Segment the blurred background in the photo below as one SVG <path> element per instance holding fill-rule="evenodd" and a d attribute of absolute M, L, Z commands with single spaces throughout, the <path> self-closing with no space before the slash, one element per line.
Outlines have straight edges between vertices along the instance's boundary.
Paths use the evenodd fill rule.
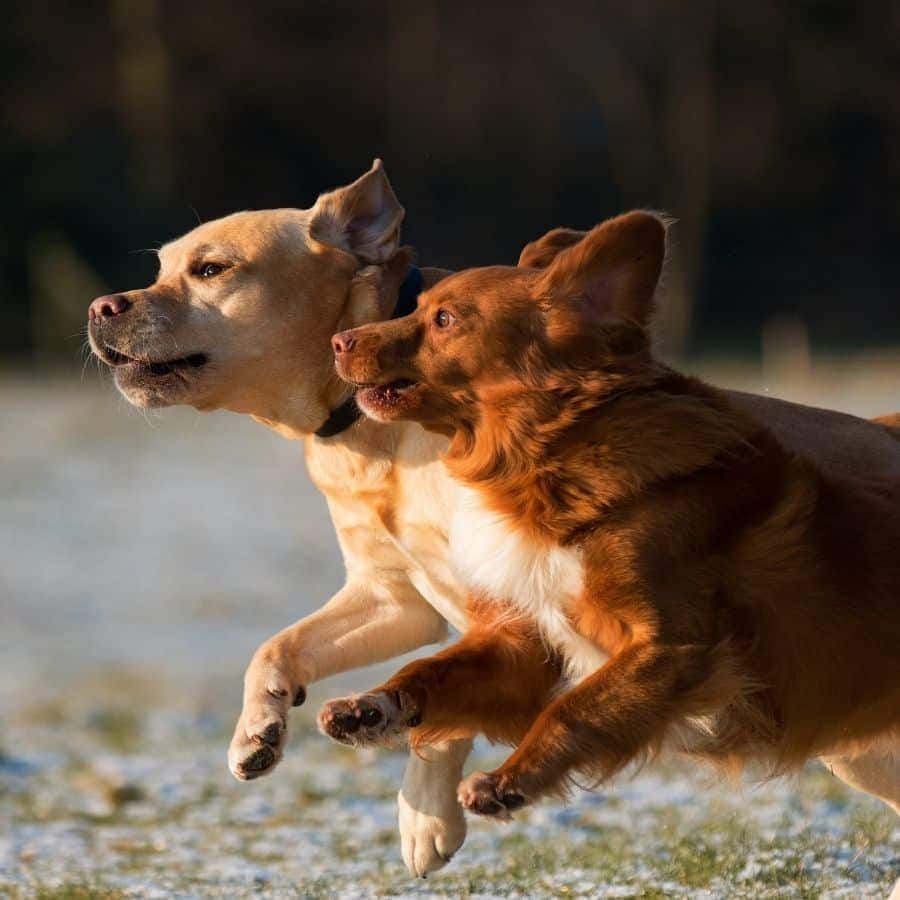
<path fill-rule="evenodd" d="M 85 304 L 94 290 L 132 288 L 154 278 L 154 256 L 140 255 L 197 223 L 238 209 L 311 205 L 319 192 L 355 178 L 380 154 L 408 214 L 405 234 L 426 262 L 456 267 L 515 259 L 522 245 L 555 224 L 584 227 L 632 206 L 664 209 L 677 218 L 676 247 L 667 280 L 671 298 L 666 340 L 677 351 L 718 346 L 756 352 L 765 323 L 784 315 L 803 321 L 816 345 L 835 349 L 884 344 L 896 338 L 900 276 L 900 5 L 894 0 L 819 0 L 671 3 L 649 0 L 620 3 L 573 2 L 553 11 L 544 3 L 486 4 L 436 2 L 222 4 L 157 0 L 18 4 L 6 16 L 0 56 L 2 99 L 0 246 L 1 348 L 8 353 L 73 355 L 68 335 L 81 324 Z"/>
<path fill-rule="evenodd" d="M 522 246 L 556 224 L 583 228 L 633 206 L 665 210 L 677 219 L 659 326 L 660 345 L 671 359 L 720 383 L 869 415 L 900 410 L 900 3 L 895 0 L 722 0 L 480 4 L 431 0 L 354 3 L 86 0 L 11 5 L 0 29 L 0 722 L 0 895 L 56 897 L 131 896 L 371 896 L 424 891 L 401 874 L 392 817 L 401 758 L 339 751 L 311 733 L 317 699 L 370 684 L 373 673 L 357 673 L 323 686 L 293 718 L 294 738 L 280 773 L 248 786 L 232 782 L 223 765 L 246 662 L 263 638 L 321 604 L 341 583 L 341 564 L 324 503 L 306 479 L 299 448 L 241 417 L 179 409 L 144 415 L 128 407 L 82 354 L 87 303 L 97 294 L 143 286 L 156 276 L 155 248 L 198 223 L 240 209 L 311 205 L 320 192 L 355 179 L 380 155 L 407 215 L 404 236 L 425 264 L 453 267 L 515 260 Z M 503 836 L 480 825 L 446 881 L 430 884 L 430 896 L 497 896 L 513 887 L 523 896 L 596 895 L 599 872 L 617 896 L 879 896 L 900 867 L 900 829 L 878 805 L 847 792 L 821 769 L 743 799 L 725 786 L 710 792 L 690 768 L 623 784 L 565 809 L 549 803 Z M 535 841 L 552 841 L 553 855 L 536 858 Z"/>

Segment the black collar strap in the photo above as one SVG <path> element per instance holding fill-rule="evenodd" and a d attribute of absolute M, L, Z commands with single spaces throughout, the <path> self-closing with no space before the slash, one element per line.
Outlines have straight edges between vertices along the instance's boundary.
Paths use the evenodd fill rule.
<path fill-rule="evenodd" d="M 348 400 L 333 410 L 327 419 L 315 432 L 316 437 L 327 438 L 335 436 L 343 432 L 358 420 L 362 414 L 352 395 Z M 423 288 L 423 276 L 419 268 L 415 266 L 411 266 L 399 289 L 397 303 L 391 317 L 392 319 L 401 318 L 411 313 L 416 309 L 418 297 Z"/>

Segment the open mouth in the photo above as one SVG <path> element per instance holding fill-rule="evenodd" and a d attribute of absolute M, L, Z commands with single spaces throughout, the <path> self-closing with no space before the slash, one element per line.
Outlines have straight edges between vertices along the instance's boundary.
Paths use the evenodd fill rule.
<path fill-rule="evenodd" d="M 407 379 L 399 379 L 394 381 L 380 385 L 360 385 L 360 389 L 357 395 L 357 401 L 361 403 L 366 407 L 377 410 L 387 410 L 399 405 L 410 392 L 420 384 Z"/>
<path fill-rule="evenodd" d="M 98 354 L 105 363 L 113 368 L 129 368 L 133 371 L 159 377 L 202 367 L 209 360 L 205 353 L 197 353 L 174 359 L 162 361 L 155 361 L 143 360 L 130 357 L 104 344 Z"/>

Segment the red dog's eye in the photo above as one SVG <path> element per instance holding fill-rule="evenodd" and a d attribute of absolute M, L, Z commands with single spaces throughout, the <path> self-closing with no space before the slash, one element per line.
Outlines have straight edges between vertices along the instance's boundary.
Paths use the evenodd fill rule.
<path fill-rule="evenodd" d="M 455 321 L 455 317 L 446 310 L 442 309 L 435 314 L 435 324 L 440 328 L 447 328 Z"/>

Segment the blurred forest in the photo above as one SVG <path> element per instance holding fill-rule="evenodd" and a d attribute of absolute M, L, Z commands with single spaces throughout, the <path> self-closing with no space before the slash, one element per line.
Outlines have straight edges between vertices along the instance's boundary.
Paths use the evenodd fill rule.
<path fill-rule="evenodd" d="M 489 4 L 432 0 L 372 2 L 175 3 L 170 0 L 85 0 L 10 5 L 0 31 L 0 325 L 0 352 L 44 359 L 76 358 L 87 303 L 97 292 L 141 286 L 155 277 L 155 257 L 145 252 L 204 220 L 239 209 L 311 205 L 319 192 L 354 179 L 380 155 L 407 213 L 405 235 L 425 263 L 452 266 L 514 261 L 522 245 L 555 224 L 584 227 L 633 205 L 666 210 L 677 219 L 663 331 L 674 354 L 712 347 L 755 352 L 765 331 L 784 323 L 829 349 L 886 345 L 900 340 L 900 3 L 895 0 L 755 0 L 751 3 L 714 0 Z"/>

